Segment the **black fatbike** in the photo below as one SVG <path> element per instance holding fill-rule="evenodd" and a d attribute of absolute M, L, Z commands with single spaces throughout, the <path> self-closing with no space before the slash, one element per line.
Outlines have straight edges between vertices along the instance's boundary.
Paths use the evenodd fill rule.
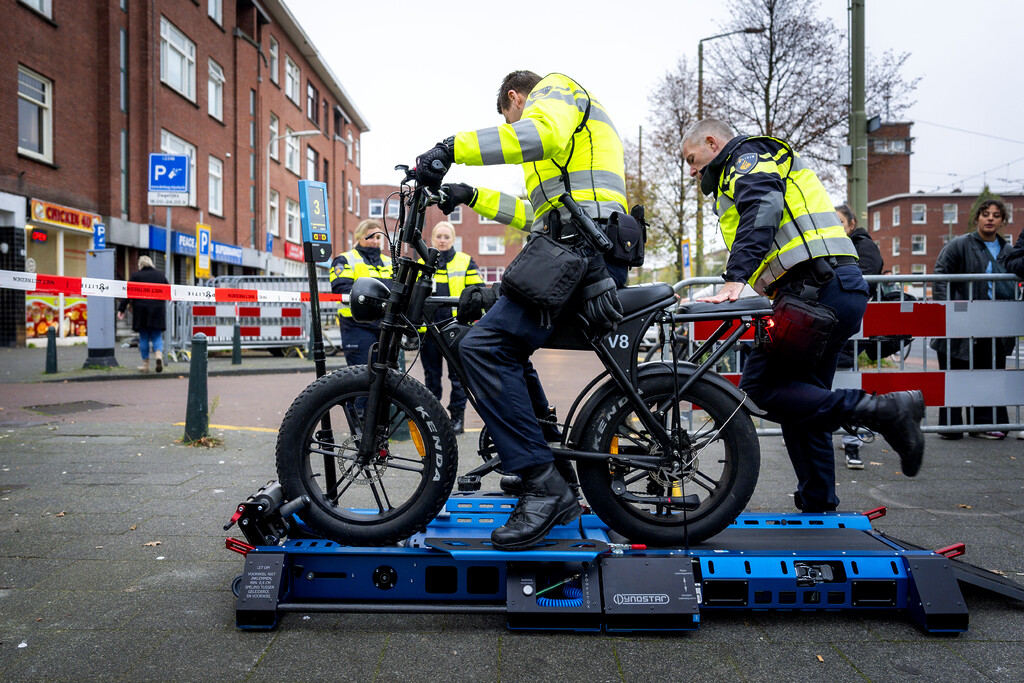
<path fill-rule="evenodd" d="M 613 530 L 634 542 L 662 546 L 701 542 L 723 530 L 743 511 L 756 486 L 760 462 L 759 442 L 751 416 L 759 411 L 741 391 L 713 370 L 716 362 L 752 327 L 761 333 L 772 309 L 766 299 L 748 299 L 729 304 L 692 304 L 679 307 L 669 284 L 624 287 L 617 292 L 625 316 L 614 333 L 591 339 L 586 318 L 572 311 L 561 314 L 545 347 L 595 352 L 606 369 L 579 393 L 562 424 L 562 442 L 552 448 L 555 458 L 573 461 L 586 503 Z M 348 545 L 391 545 L 419 532 L 440 512 L 457 478 L 458 446 L 448 414 L 425 386 L 398 368 L 403 339 L 422 326 L 460 376 L 459 342 L 471 328 L 450 318 L 433 324 L 435 309 L 457 303 L 453 298 L 430 297 L 439 252 L 421 239 L 426 209 L 444 199 L 440 193 L 415 182 L 415 172 L 404 170 L 397 238 L 393 243 L 395 274 L 389 290 L 378 297 L 382 328 L 367 365 L 343 368 L 314 380 L 294 401 L 282 421 L 275 453 L 279 478 L 287 500 L 309 497 L 301 519 L 323 536 Z M 685 357 L 637 364 L 637 352 L 645 330 L 655 323 L 668 330 L 694 320 L 722 320 L 716 334 Z M 470 489 L 486 474 L 501 470 L 501 463 L 485 428 L 480 434 L 479 453 L 484 462 L 459 480 Z M 357 279 L 352 300 L 366 295 Z M 470 403 L 477 399 L 464 381 Z M 402 244 L 412 254 L 401 256 Z"/>

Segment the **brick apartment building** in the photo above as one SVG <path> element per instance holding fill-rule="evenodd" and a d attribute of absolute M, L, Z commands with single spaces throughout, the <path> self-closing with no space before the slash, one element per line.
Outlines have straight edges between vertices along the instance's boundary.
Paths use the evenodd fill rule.
<path fill-rule="evenodd" d="M 894 274 L 924 274 L 934 272 L 934 265 L 940 250 L 951 238 L 972 231 L 970 210 L 978 195 L 955 191 L 942 193 L 910 192 L 910 163 L 913 139 L 910 134 L 912 122 L 886 123 L 869 137 L 868 176 L 868 221 L 863 225 L 879 246 L 886 268 Z M 1004 236 L 1012 242 L 1019 231 L 1014 229 L 1014 206 L 1024 207 L 1024 194 L 1002 194 L 1002 198 L 1008 210 Z"/>
<path fill-rule="evenodd" d="M 474 259 L 481 277 L 489 284 L 500 280 L 507 266 L 522 248 L 525 234 L 514 231 L 495 221 L 483 218 L 467 206 L 459 206 L 447 219 L 437 207 L 429 207 L 424 222 L 424 239 L 430 245 L 430 232 L 439 221 L 447 220 L 453 224 L 456 234 L 456 250 L 466 252 Z M 389 232 L 394 230 L 399 213 L 398 197 L 396 193 L 400 188 L 390 185 L 367 185 L 362 188 L 362 203 L 359 209 L 360 216 L 385 220 Z"/>
<path fill-rule="evenodd" d="M 193 283 L 196 223 L 209 224 L 213 243 L 211 275 L 302 274 L 297 182 L 303 177 L 328 183 L 334 244 L 347 245 L 357 220 L 361 136 L 369 126 L 338 80 L 281 0 L 155 0 L 150 1 L 0 0 L 5 17 L 0 55 L 0 83 L 8 83 L 0 121 L 0 231 L 15 246 L 14 257 L 0 267 L 82 277 L 95 223 L 105 222 L 107 247 L 115 249 L 115 278 L 127 278 L 140 253 L 150 254 L 162 269 L 168 244 L 166 208 L 148 205 L 148 158 L 151 153 L 188 155 L 191 173 L 188 205 L 171 209 L 171 270 L 174 283 Z M 45 321 L 60 323 L 74 302 L 62 297 L 30 296 Z M 85 325 L 60 325 L 61 336 L 84 332 Z"/>

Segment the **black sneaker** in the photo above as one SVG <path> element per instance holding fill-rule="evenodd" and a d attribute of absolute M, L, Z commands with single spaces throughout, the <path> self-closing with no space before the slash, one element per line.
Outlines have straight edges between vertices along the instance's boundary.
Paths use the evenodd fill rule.
<path fill-rule="evenodd" d="M 844 448 L 846 460 L 846 464 L 849 469 L 857 470 L 864 469 L 864 464 L 859 454 L 859 446 L 852 444 L 846 444 Z"/>
<path fill-rule="evenodd" d="M 909 477 L 915 476 L 920 469 L 924 450 L 924 438 L 919 423 L 924 418 L 925 406 L 922 393 L 916 390 L 895 392 L 881 395 L 865 394 L 857 404 L 851 416 L 854 424 L 864 426 L 882 435 L 900 457 L 902 472 Z"/>

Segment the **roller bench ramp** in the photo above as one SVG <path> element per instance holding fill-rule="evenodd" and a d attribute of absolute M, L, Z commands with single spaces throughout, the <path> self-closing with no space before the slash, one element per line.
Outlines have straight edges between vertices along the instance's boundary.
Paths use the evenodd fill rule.
<path fill-rule="evenodd" d="M 891 537 L 873 528 L 871 522 L 885 514 L 884 507 L 864 513 L 745 513 L 719 535 L 691 547 L 647 547 L 619 537 L 588 510 L 575 523 L 555 528 L 543 543 L 527 551 L 509 552 L 493 549 L 489 534 L 509 516 L 516 502 L 500 493 L 452 494 L 441 514 L 422 532 L 393 547 L 350 547 L 320 537 L 301 522 L 302 500 L 283 502 L 278 484 L 272 482 L 238 506 L 227 528 L 237 523 L 246 540 L 227 538 L 226 547 L 245 556 L 244 568 L 233 584 L 238 629 L 272 629 L 288 612 L 435 613 L 503 614 L 510 629 L 593 631 L 685 631 L 698 629 L 702 615 L 731 610 L 833 611 L 838 612 L 901 611 L 928 633 L 966 632 L 970 618 L 959 584 L 968 584 L 1023 602 L 1024 587 L 1001 575 L 952 559 L 965 552 L 963 543 L 932 551 Z"/>

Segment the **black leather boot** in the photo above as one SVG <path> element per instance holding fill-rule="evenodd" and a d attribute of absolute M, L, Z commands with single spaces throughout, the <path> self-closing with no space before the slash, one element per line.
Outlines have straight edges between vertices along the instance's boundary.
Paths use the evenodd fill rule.
<path fill-rule="evenodd" d="M 528 468 L 520 472 L 525 491 L 505 525 L 493 531 L 491 537 L 494 547 L 503 550 L 522 550 L 531 547 L 544 539 L 554 526 L 568 523 L 580 516 L 581 508 L 572 490 L 558 472 L 552 462 Z"/>
<path fill-rule="evenodd" d="M 576 496 L 579 497 L 579 485 L 575 470 L 569 461 L 559 459 L 554 462 L 555 467 L 558 472 L 571 488 Z M 521 497 L 525 491 L 521 477 L 515 474 L 512 474 L 501 477 L 499 484 L 501 491 L 513 497 Z"/>
<path fill-rule="evenodd" d="M 451 421 L 454 434 L 464 434 L 464 412 L 453 412 L 451 415 Z"/>
<path fill-rule="evenodd" d="M 912 477 L 917 474 L 921 466 L 924 448 L 924 437 L 919 425 L 925 414 L 925 405 L 921 391 L 902 391 L 879 395 L 864 395 L 855 407 L 851 419 L 854 424 L 864 426 L 882 435 L 900 457 L 902 470 L 906 476 Z"/>

